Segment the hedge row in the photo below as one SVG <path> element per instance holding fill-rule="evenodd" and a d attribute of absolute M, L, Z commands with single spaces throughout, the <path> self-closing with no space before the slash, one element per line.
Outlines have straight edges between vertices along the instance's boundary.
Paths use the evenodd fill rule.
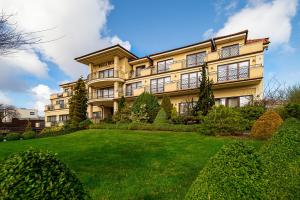
<path fill-rule="evenodd" d="M 189 200 L 192 199 L 300 199 L 300 122 L 294 119 L 288 119 L 281 127 L 268 143 L 263 146 L 258 152 L 253 147 L 249 146 L 244 143 L 234 143 L 224 147 L 210 160 L 206 166 L 200 173 L 198 177 L 189 190 L 185 199 Z"/>
<path fill-rule="evenodd" d="M 192 125 L 172 124 L 159 124 L 151 123 L 153 124 L 145 123 L 141 123 L 133 122 L 131 123 L 115 123 L 117 124 L 105 123 L 93 124 L 88 127 L 91 129 L 114 129 L 133 130 L 143 130 L 162 131 L 166 131 L 185 132 L 196 132 L 198 128 L 198 125 Z"/>

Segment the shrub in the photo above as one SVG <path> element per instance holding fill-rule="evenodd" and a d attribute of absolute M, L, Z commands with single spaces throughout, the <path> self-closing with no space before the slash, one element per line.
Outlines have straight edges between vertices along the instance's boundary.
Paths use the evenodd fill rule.
<path fill-rule="evenodd" d="M 47 152 L 29 150 L 13 155 L 6 159 L 0 167 L 1 168 L 0 175 L 0 185 L 1 183 L 0 196 L 4 199 L 87 199 L 89 198 L 81 183 L 74 173 L 64 164 L 58 160 L 55 156 Z"/>
<path fill-rule="evenodd" d="M 78 126 L 80 128 L 87 129 L 89 126 L 90 125 L 94 123 L 89 119 L 87 119 L 82 121 L 81 121 Z"/>
<path fill-rule="evenodd" d="M 262 139 L 266 139 L 271 137 L 272 135 L 278 128 L 282 123 L 283 121 L 281 117 L 274 111 L 270 110 L 270 111 L 265 112 L 254 124 L 251 130 L 251 136 L 255 138 Z"/>
<path fill-rule="evenodd" d="M 13 133 L 8 133 L 5 138 L 7 141 L 18 140 L 20 139 L 20 133 L 15 133 L 11 132 Z"/>
<path fill-rule="evenodd" d="M 40 133 L 42 135 L 54 135 L 59 133 L 63 131 L 64 127 L 62 126 L 56 126 L 52 127 L 47 127 L 43 129 Z"/>
<path fill-rule="evenodd" d="M 4 139 L 4 137 L 1 133 L 0 135 L 0 141 L 1 143 Z"/>
<path fill-rule="evenodd" d="M 164 109 L 162 108 L 161 108 L 158 113 L 155 119 L 154 123 L 157 124 L 164 124 L 168 123 L 167 119 L 167 115 Z"/>
<path fill-rule="evenodd" d="M 26 140 L 26 139 L 30 139 L 34 138 L 36 134 L 35 133 L 34 131 L 26 131 L 22 134 L 22 138 Z"/>
<path fill-rule="evenodd" d="M 131 122 L 131 111 L 130 106 L 129 108 L 126 104 L 122 109 L 123 110 L 118 110 L 118 111 L 114 113 L 113 118 L 113 120 L 114 122 L 127 123 Z"/>
<path fill-rule="evenodd" d="M 202 122 L 199 129 L 200 133 L 207 134 L 205 135 L 210 135 L 223 134 L 221 135 L 238 134 L 244 132 L 246 129 L 248 122 L 247 120 L 243 118 L 241 114 L 237 109 L 223 106 L 219 106 L 214 106 L 209 112 L 206 116 L 202 117 Z"/>
<path fill-rule="evenodd" d="M 300 153 L 300 122 L 295 119 L 287 119 L 283 124 L 270 140 L 271 141 L 267 143 L 260 149 L 264 171 L 263 176 L 261 177 L 263 194 L 263 198 L 260 199 L 300 199 Z"/>
<path fill-rule="evenodd" d="M 197 131 L 198 127 L 198 125 L 190 125 L 172 124 L 164 125 L 158 124 L 152 123 L 154 124 L 145 123 L 133 122 L 128 125 L 128 129 L 131 130 L 142 130 L 159 131 L 166 131 L 183 132 L 193 132 Z"/>
<path fill-rule="evenodd" d="M 249 123 L 247 127 L 248 130 L 250 130 L 255 121 L 266 111 L 266 108 L 262 106 L 258 106 L 250 105 L 249 106 L 245 106 L 238 108 L 243 118 L 247 119 Z"/>
<path fill-rule="evenodd" d="M 295 118 L 300 119 L 300 104 L 290 103 L 288 104 L 284 107 L 285 111 L 286 112 L 284 112 L 286 116 L 285 116 L 286 118 L 290 117 L 294 117 Z"/>
<path fill-rule="evenodd" d="M 164 94 L 162 100 L 161 104 L 161 108 L 163 108 L 166 114 L 167 119 L 170 119 L 171 117 L 173 106 L 170 100 L 169 96 L 165 95 Z"/>
<path fill-rule="evenodd" d="M 291 87 L 288 89 L 287 94 L 288 102 L 293 103 L 300 104 L 300 84 L 296 85 L 295 85 Z"/>
<path fill-rule="evenodd" d="M 127 130 L 128 128 L 128 123 L 115 123 L 117 124 L 110 123 L 106 123 L 102 122 L 102 123 L 93 124 L 88 128 L 93 129 L 123 129 Z"/>
<path fill-rule="evenodd" d="M 118 110 L 121 111 L 126 105 L 125 97 L 123 95 L 118 102 Z"/>
<path fill-rule="evenodd" d="M 133 112 L 131 117 L 132 121 L 136 122 L 140 122 L 145 123 L 150 122 L 150 117 L 147 111 L 146 104 L 142 104 L 138 113 L 135 113 Z"/>
<path fill-rule="evenodd" d="M 153 122 L 159 110 L 159 105 L 156 97 L 150 93 L 144 92 L 136 98 L 134 102 L 132 108 L 132 112 L 135 114 L 132 116 L 141 116 L 140 112 L 146 112 L 142 114 L 145 115 L 142 119 L 147 119 L 147 122 Z"/>
<path fill-rule="evenodd" d="M 28 120 L 27 124 L 25 128 L 25 132 L 28 131 L 32 131 L 32 126 L 30 121 Z"/>
<path fill-rule="evenodd" d="M 223 147 L 216 155 L 211 158 L 206 166 L 201 171 L 195 182 L 193 183 L 186 196 L 185 200 L 212 199 L 259 199 L 259 185 L 257 182 L 261 174 L 260 168 L 261 164 L 258 155 L 255 151 L 254 147 L 249 146 L 244 143 L 238 142 Z"/>

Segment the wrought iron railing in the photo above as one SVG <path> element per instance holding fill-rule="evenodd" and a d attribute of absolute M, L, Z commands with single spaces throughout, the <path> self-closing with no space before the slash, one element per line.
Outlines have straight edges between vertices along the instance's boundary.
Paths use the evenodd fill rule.
<path fill-rule="evenodd" d="M 192 78 L 190 79 L 181 79 L 181 80 L 177 82 L 177 88 L 180 90 L 189 89 L 198 88 L 200 85 L 200 80 L 196 78 Z"/>
<path fill-rule="evenodd" d="M 89 81 L 97 79 L 101 79 L 104 78 L 102 79 L 111 78 L 120 78 L 120 76 L 122 73 L 121 71 L 117 70 L 113 70 L 113 73 L 109 74 L 111 73 L 109 73 L 106 75 L 100 72 L 103 72 L 101 71 L 94 72 L 89 74 L 87 78 Z"/>
<path fill-rule="evenodd" d="M 106 94 L 102 94 L 95 91 L 96 92 L 89 93 L 89 99 L 110 99 L 114 98 L 114 92 L 112 93 Z"/>
<path fill-rule="evenodd" d="M 225 58 L 239 55 L 240 51 L 240 45 L 232 45 L 234 46 L 226 47 L 225 47 L 220 50 L 219 51 L 219 58 Z"/>
<path fill-rule="evenodd" d="M 217 75 L 217 80 L 218 82 L 229 81 L 234 80 L 245 79 L 249 78 L 250 72 L 250 67 L 248 66 L 244 66 L 246 67 L 237 67 L 236 69 L 232 69 L 218 70 Z"/>

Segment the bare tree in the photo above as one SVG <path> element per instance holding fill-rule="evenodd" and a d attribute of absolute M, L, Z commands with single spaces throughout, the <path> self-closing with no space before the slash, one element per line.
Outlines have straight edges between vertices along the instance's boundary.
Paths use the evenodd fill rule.
<path fill-rule="evenodd" d="M 18 29 L 17 23 L 12 21 L 12 19 L 14 15 L 12 14 L 7 14 L 2 11 L 0 14 L 0 56 L 1 56 L 14 53 L 19 50 L 23 50 L 32 47 L 32 45 L 50 42 L 59 39 L 59 38 L 47 41 L 43 41 L 41 36 L 40 33 L 50 30 L 51 29 L 37 31 L 35 32 L 25 32 Z"/>
<path fill-rule="evenodd" d="M 15 118 L 19 116 L 19 114 L 14 106 L 10 105 L 0 104 L 0 123 L 2 123 L 5 118 Z"/>

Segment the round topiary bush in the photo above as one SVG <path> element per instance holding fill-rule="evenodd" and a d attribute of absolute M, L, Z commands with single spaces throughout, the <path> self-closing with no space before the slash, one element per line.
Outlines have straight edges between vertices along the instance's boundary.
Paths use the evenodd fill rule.
<path fill-rule="evenodd" d="M 33 131 L 26 131 L 22 134 L 22 138 L 26 140 L 29 139 L 31 139 L 35 137 L 35 132 Z"/>
<path fill-rule="evenodd" d="M 4 199 L 75 199 L 90 199 L 82 184 L 73 172 L 69 169 L 53 155 L 47 152 L 37 151 L 31 149 L 11 156 L 0 165 L 0 196 Z"/>
<path fill-rule="evenodd" d="M 251 132 L 251 136 L 255 138 L 262 139 L 266 139 L 270 138 L 273 134 L 278 128 L 282 123 L 283 121 L 279 114 L 278 114 L 274 111 L 270 110 L 266 112 L 257 120 L 256 120 L 252 127 Z"/>
<path fill-rule="evenodd" d="M 8 133 L 5 138 L 7 141 L 18 140 L 20 139 L 20 134 L 19 133 L 15 133 L 11 132 L 13 133 Z"/>

